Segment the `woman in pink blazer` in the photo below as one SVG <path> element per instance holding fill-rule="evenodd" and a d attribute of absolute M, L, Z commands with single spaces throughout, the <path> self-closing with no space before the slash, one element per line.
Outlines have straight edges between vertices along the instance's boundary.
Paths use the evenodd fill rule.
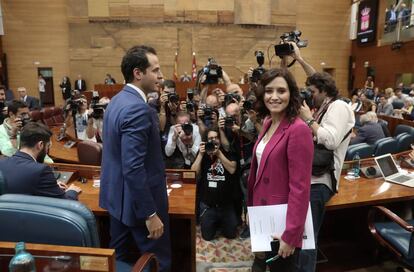
<path fill-rule="evenodd" d="M 275 237 L 281 242 L 278 254 L 282 257 L 270 264 L 270 271 L 293 271 L 297 252 L 296 248 L 301 248 L 305 221 L 309 203 L 311 174 L 313 154 L 313 142 L 311 130 L 298 116 L 301 101 L 297 85 L 291 73 L 285 69 L 271 69 L 263 75 L 257 91 L 257 96 L 259 111 L 267 116 L 264 121 L 262 130 L 255 145 L 248 182 L 248 206 L 288 204 L 286 223 L 286 228 L 282 235 Z M 264 259 L 256 256 L 252 271 L 264 271 L 265 266 Z M 271 253 L 267 253 L 265 258 L 273 257 Z"/>

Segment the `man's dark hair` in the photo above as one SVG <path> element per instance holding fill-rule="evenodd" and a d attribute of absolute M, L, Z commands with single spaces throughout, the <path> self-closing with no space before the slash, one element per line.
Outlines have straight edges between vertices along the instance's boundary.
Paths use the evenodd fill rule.
<path fill-rule="evenodd" d="M 8 107 L 8 113 L 9 115 L 11 111 L 13 114 L 17 114 L 18 110 L 18 109 L 23 108 L 27 108 L 28 106 L 25 102 L 18 100 L 13 100 L 9 106 Z"/>
<path fill-rule="evenodd" d="M 156 55 L 156 52 L 154 48 L 142 45 L 138 46 L 135 46 L 129 49 L 126 53 L 122 60 L 121 66 L 121 70 L 124 77 L 126 83 L 131 83 L 134 78 L 133 71 L 136 67 L 145 74 L 147 69 L 150 65 L 149 60 L 148 62 L 147 54 L 152 54 Z"/>
<path fill-rule="evenodd" d="M 174 88 L 175 90 L 176 86 L 176 85 L 174 81 L 172 80 L 164 80 L 163 85 L 165 87 L 170 88 Z"/>
<path fill-rule="evenodd" d="M 52 133 L 47 126 L 41 123 L 34 122 L 30 122 L 24 126 L 21 132 L 20 137 L 20 143 L 21 147 L 25 147 L 32 148 L 40 141 L 42 141 L 45 143 L 49 142 L 51 137 Z"/>
<path fill-rule="evenodd" d="M 331 75 L 325 72 L 320 73 L 318 72 L 308 77 L 306 82 L 306 86 L 314 85 L 320 92 L 326 92 L 327 96 L 336 98 L 339 94 L 339 92 L 337 88 L 334 80 Z"/>
<path fill-rule="evenodd" d="M 383 97 L 386 98 L 384 94 L 378 94 L 377 98 L 378 96 L 378 100 L 379 99 Z"/>
<path fill-rule="evenodd" d="M 4 85 L 0 85 L 0 90 L 2 90 L 6 91 L 6 87 Z"/>
<path fill-rule="evenodd" d="M 289 89 L 290 97 L 288 105 L 286 109 L 286 117 L 291 121 L 298 116 L 299 112 L 301 106 L 299 90 L 296 82 L 293 76 L 287 69 L 274 68 L 269 70 L 263 74 L 257 89 L 255 91 L 256 93 L 257 103 L 256 107 L 258 111 L 263 117 L 269 115 L 270 113 L 266 106 L 264 102 L 265 88 L 268 84 L 276 78 L 281 77 L 286 80 Z"/>

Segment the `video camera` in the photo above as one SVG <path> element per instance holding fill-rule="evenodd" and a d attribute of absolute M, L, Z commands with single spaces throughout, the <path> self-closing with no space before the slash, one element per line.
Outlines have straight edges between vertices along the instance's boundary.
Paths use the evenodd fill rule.
<path fill-rule="evenodd" d="M 307 105 L 308 105 L 310 109 L 313 109 L 314 105 L 313 104 L 313 97 L 312 92 L 307 88 L 303 88 L 305 89 L 301 89 L 299 95 L 300 93 L 301 103 L 302 105 L 304 100 L 305 101 Z"/>
<path fill-rule="evenodd" d="M 218 64 L 214 58 L 209 58 L 208 61 L 207 65 L 203 68 L 203 74 L 207 75 L 206 76 L 206 81 L 205 79 L 204 84 L 217 84 L 219 78 L 222 78 L 223 74 L 222 67 L 218 65 Z"/>
<path fill-rule="evenodd" d="M 259 66 L 253 70 L 253 72 L 250 80 L 252 81 L 250 82 L 258 82 L 261 78 L 261 77 L 265 72 L 266 71 L 263 66 L 264 62 L 264 54 L 263 52 L 259 50 L 260 51 L 255 51 L 255 55 L 257 62 Z"/>
<path fill-rule="evenodd" d="M 294 51 L 294 47 L 289 43 L 287 42 L 294 42 L 300 48 L 306 47 L 309 41 L 305 40 L 300 40 L 299 36 L 300 37 L 302 33 L 298 30 L 294 30 L 294 31 L 284 33 L 280 36 L 281 42 L 280 40 L 280 44 L 274 46 L 275 52 L 276 55 L 282 58 L 282 57 L 290 55 L 295 52 Z"/>
<path fill-rule="evenodd" d="M 91 107 L 93 111 L 91 115 L 92 118 L 97 119 L 103 119 L 104 112 L 105 108 L 106 110 L 107 104 L 99 104 L 99 100 L 100 100 L 98 92 L 95 92 L 94 90 L 93 95 L 91 102 Z"/>

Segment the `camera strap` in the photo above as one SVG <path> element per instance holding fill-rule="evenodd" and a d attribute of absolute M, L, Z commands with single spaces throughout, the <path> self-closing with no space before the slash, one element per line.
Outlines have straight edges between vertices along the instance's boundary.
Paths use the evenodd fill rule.
<path fill-rule="evenodd" d="M 296 61 L 296 59 L 292 59 L 294 60 L 289 64 L 286 66 L 289 68 L 294 65 L 294 64 Z"/>

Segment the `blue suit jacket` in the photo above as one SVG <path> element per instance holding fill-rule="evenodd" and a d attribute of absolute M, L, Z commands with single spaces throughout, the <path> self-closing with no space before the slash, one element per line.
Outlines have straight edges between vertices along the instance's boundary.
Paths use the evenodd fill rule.
<path fill-rule="evenodd" d="M 6 181 L 6 193 L 17 194 L 22 194 L 44 196 L 71 199 L 77 200 L 77 193 L 71 190 L 66 192 L 57 185 L 57 181 L 54 175 L 51 167 L 45 164 L 36 162 L 29 154 L 18 151 L 11 157 L 1 160 L 0 161 L 0 169 Z"/>
<path fill-rule="evenodd" d="M 103 154 L 100 193 L 100 206 L 105 209 L 114 217 L 127 226 L 135 226 L 142 223 L 149 216 L 155 212 L 162 218 L 168 217 L 168 202 L 166 189 L 164 161 L 162 155 L 157 116 L 156 112 L 146 103 L 136 90 L 126 85 L 122 91 L 112 98 L 105 112 L 103 128 Z"/>
<path fill-rule="evenodd" d="M 359 128 L 358 133 L 356 137 L 351 139 L 350 145 L 361 143 L 366 143 L 370 145 L 373 145 L 376 141 L 380 139 L 385 138 L 385 135 L 381 126 L 379 123 L 368 122 L 363 125 L 363 126 Z"/>

